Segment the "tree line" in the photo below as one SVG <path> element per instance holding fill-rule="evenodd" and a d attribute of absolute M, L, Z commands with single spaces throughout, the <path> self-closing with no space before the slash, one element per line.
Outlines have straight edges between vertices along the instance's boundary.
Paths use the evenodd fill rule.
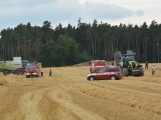
<path fill-rule="evenodd" d="M 158 54 L 160 49 L 159 45 L 161 40 L 161 24 L 158 24 L 154 19 L 149 26 L 144 22 L 141 26 L 130 24 L 126 25 L 126 24 L 115 25 L 113 26 L 107 23 L 102 23 L 98 24 L 95 18 L 92 24 L 88 23 L 82 23 L 80 18 L 76 27 L 69 24 L 64 28 L 60 22 L 53 30 L 50 21 L 44 21 L 43 25 L 42 27 L 38 26 L 31 26 L 30 21 L 26 25 L 21 23 L 14 28 L 9 28 L 1 30 L 0 35 L 1 36 L 0 41 L 0 60 L 10 60 L 16 56 L 21 56 L 23 60 L 35 61 L 41 61 L 44 66 L 62 66 L 71 65 L 82 62 L 86 61 L 90 61 L 92 59 L 103 59 L 111 62 L 114 58 L 114 52 L 118 50 L 122 52 L 122 53 L 126 53 L 126 50 L 131 50 L 135 51 L 136 55 L 136 59 L 140 62 L 144 62 L 147 60 L 150 62 L 158 62 L 159 57 Z"/>

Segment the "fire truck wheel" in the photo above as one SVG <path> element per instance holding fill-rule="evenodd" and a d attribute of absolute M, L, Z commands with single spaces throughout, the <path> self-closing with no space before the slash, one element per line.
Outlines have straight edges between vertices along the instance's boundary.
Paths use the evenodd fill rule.
<path fill-rule="evenodd" d="M 30 76 L 26 75 L 26 78 L 30 78 Z"/>

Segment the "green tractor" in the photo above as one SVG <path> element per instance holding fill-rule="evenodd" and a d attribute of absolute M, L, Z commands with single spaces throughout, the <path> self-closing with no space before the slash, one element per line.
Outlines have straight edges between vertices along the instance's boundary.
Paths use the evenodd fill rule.
<path fill-rule="evenodd" d="M 114 54 L 114 58 L 117 65 L 121 67 L 122 70 L 125 77 L 132 76 L 144 76 L 144 71 L 142 65 L 140 64 L 136 61 L 135 60 L 134 56 L 135 56 L 134 52 L 130 51 L 132 50 L 127 50 L 127 54 L 123 54 L 123 56 L 120 51 L 116 51 Z"/>

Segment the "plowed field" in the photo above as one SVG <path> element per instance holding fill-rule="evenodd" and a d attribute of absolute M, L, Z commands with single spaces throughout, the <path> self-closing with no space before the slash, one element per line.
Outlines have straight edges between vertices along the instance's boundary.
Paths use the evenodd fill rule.
<path fill-rule="evenodd" d="M 120 80 L 105 80 L 87 81 L 86 77 L 89 72 L 89 66 L 69 67 L 52 67 L 52 76 L 49 76 L 49 72 L 50 68 L 43 68 L 44 72 L 44 76 L 39 78 L 26 78 L 25 75 L 16 75 L 12 74 L 5 76 L 0 72 L 0 120 L 161 120 L 161 64 L 156 64 L 157 69 L 156 74 L 157 75 L 151 76 L 151 65 L 150 63 L 149 68 L 144 71 L 145 76 L 141 77 L 125 77 Z"/>

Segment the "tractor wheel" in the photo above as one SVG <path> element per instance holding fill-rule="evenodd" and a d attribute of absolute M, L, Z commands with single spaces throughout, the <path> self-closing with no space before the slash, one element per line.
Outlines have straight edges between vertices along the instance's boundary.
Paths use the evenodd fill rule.
<path fill-rule="evenodd" d="M 8 75 L 10 72 L 8 70 L 4 70 L 3 73 L 4 75 Z"/>
<path fill-rule="evenodd" d="M 129 74 L 128 69 L 129 68 L 123 68 L 123 73 L 125 77 L 128 77 Z"/>
<path fill-rule="evenodd" d="M 17 72 L 18 75 L 23 75 L 24 73 L 23 69 L 18 69 Z"/>
<path fill-rule="evenodd" d="M 91 76 L 89 80 L 92 81 L 96 80 L 95 79 L 94 76 Z"/>
<path fill-rule="evenodd" d="M 143 67 L 139 67 L 139 74 L 140 76 L 144 76 L 144 72 Z"/>

